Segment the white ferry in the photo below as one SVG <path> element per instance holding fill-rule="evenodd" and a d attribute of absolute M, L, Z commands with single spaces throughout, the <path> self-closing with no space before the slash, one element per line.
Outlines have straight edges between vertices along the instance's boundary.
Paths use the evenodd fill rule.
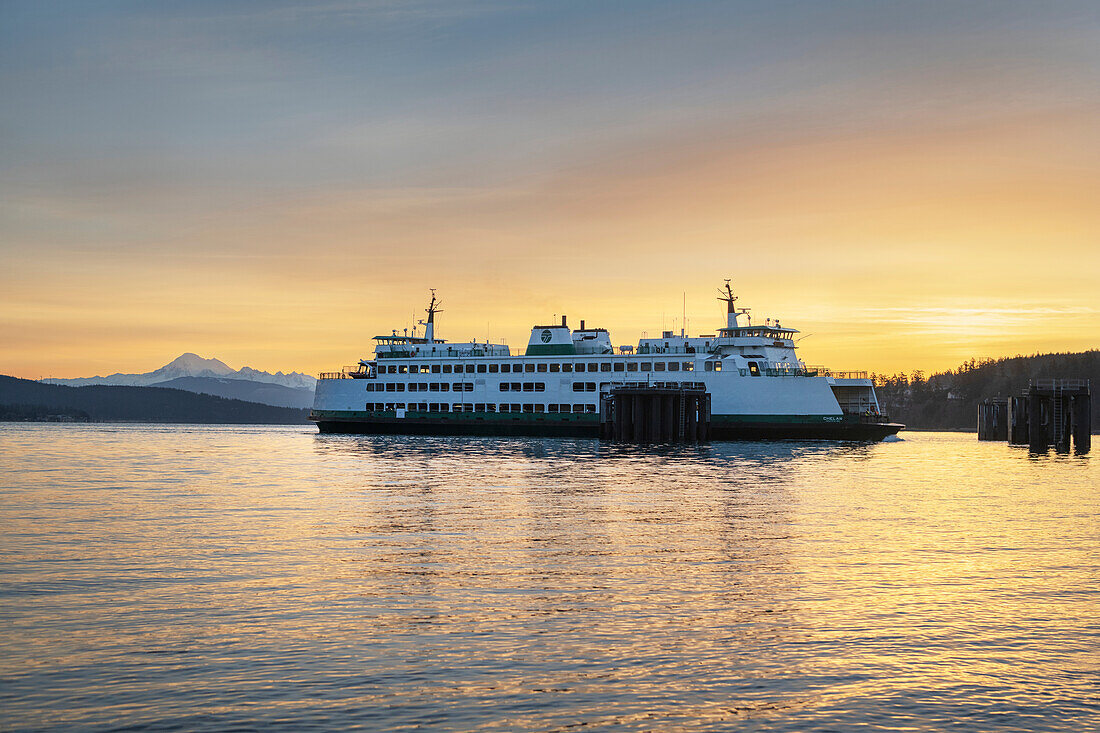
<path fill-rule="evenodd" d="M 748 308 L 738 308 L 728 280 L 719 298 L 727 304 L 727 324 L 715 333 L 692 336 L 664 331 L 660 338 L 641 338 L 636 346 L 615 346 L 604 328 L 570 328 L 564 315 L 558 324 L 534 326 L 524 354 L 514 356 L 507 345 L 475 342 L 451 343 L 435 337 L 436 316 L 441 310 L 433 289 L 422 334 L 375 336 L 375 357 L 338 372 L 321 373 L 310 418 L 322 432 L 366 433 L 573 436 L 609 436 L 601 427 L 616 389 L 677 388 L 705 396 L 705 437 L 712 439 L 819 439 L 880 440 L 904 428 L 883 416 L 871 381 L 864 372 L 835 372 L 805 365 L 796 355 L 796 331 L 768 318 L 764 325 L 753 325 Z"/>

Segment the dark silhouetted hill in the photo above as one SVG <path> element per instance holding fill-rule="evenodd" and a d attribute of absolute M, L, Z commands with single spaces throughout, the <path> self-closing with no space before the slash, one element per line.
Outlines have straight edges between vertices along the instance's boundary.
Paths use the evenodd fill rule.
<path fill-rule="evenodd" d="M 237 424 L 307 424 L 308 410 L 273 406 L 168 388 L 153 387 L 99 386 L 72 387 L 49 384 L 0 375 L 0 420 L 82 420 L 100 422 L 224 423 Z"/>
<path fill-rule="evenodd" d="M 1016 396 L 1026 391 L 1030 379 L 1052 379 L 1061 378 L 1090 379 L 1094 389 L 1100 386 L 1100 349 L 1085 352 L 1042 354 L 990 360 L 971 360 L 952 371 L 934 374 L 926 378 L 920 371 L 890 375 L 873 375 L 880 403 L 891 418 L 917 430 L 953 430 L 976 431 L 977 404 L 986 398 Z M 1092 424 L 1095 430 L 1100 429 L 1100 400 L 1094 396 L 1092 407 Z"/>

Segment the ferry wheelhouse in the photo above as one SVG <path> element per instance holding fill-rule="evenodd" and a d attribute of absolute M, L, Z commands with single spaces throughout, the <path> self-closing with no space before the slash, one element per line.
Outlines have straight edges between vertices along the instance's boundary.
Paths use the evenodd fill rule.
<path fill-rule="evenodd" d="M 727 304 L 727 323 L 714 333 L 692 336 L 665 330 L 659 338 L 641 338 L 636 346 L 614 346 L 608 331 L 602 328 L 571 328 L 563 315 L 560 323 L 534 326 L 524 354 L 512 354 L 509 346 L 484 342 L 449 343 L 435 337 L 436 315 L 442 311 L 433 290 L 422 335 L 397 334 L 376 336 L 374 357 L 340 371 L 320 374 L 310 417 L 322 432 L 568 436 L 599 436 L 601 412 L 606 416 L 609 398 L 618 388 L 679 388 L 705 395 L 709 439 L 755 439 L 802 438 L 879 440 L 903 428 L 882 415 L 872 382 L 863 372 L 836 372 L 807 365 L 796 356 L 796 330 L 780 325 L 778 320 L 752 325 L 749 309 L 735 307 L 736 299 L 728 281 L 719 298 Z"/>

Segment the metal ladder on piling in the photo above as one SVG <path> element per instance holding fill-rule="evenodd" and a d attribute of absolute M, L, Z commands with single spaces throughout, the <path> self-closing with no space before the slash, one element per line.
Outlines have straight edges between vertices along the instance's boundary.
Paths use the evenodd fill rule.
<path fill-rule="evenodd" d="M 686 412 L 686 397 L 683 391 L 681 389 L 679 397 L 679 414 L 678 439 L 681 440 L 685 439 L 686 433 L 686 423 L 687 419 Z"/>
<path fill-rule="evenodd" d="M 1064 424 L 1062 397 L 1062 387 L 1058 380 L 1055 379 L 1052 392 L 1052 429 L 1051 433 L 1053 442 L 1055 446 L 1060 446 L 1063 438 Z"/>

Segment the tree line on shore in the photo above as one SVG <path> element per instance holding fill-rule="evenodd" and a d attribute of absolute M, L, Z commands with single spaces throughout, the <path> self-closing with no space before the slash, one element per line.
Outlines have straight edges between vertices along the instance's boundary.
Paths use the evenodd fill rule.
<path fill-rule="evenodd" d="M 872 374 L 880 404 L 891 419 L 918 430 L 976 430 L 977 404 L 986 399 L 1021 395 L 1026 392 L 1030 379 L 1091 379 L 1094 385 L 1100 386 L 1100 349 L 1082 352 L 1039 354 L 998 359 L 972 359 L 955 369 L 926 376 L 920 369 L 910 373 Z M 1094 430 L 1100 427 L 1100 400 L 1094 400 L 1092 406 L 1092 423 Z"/>

